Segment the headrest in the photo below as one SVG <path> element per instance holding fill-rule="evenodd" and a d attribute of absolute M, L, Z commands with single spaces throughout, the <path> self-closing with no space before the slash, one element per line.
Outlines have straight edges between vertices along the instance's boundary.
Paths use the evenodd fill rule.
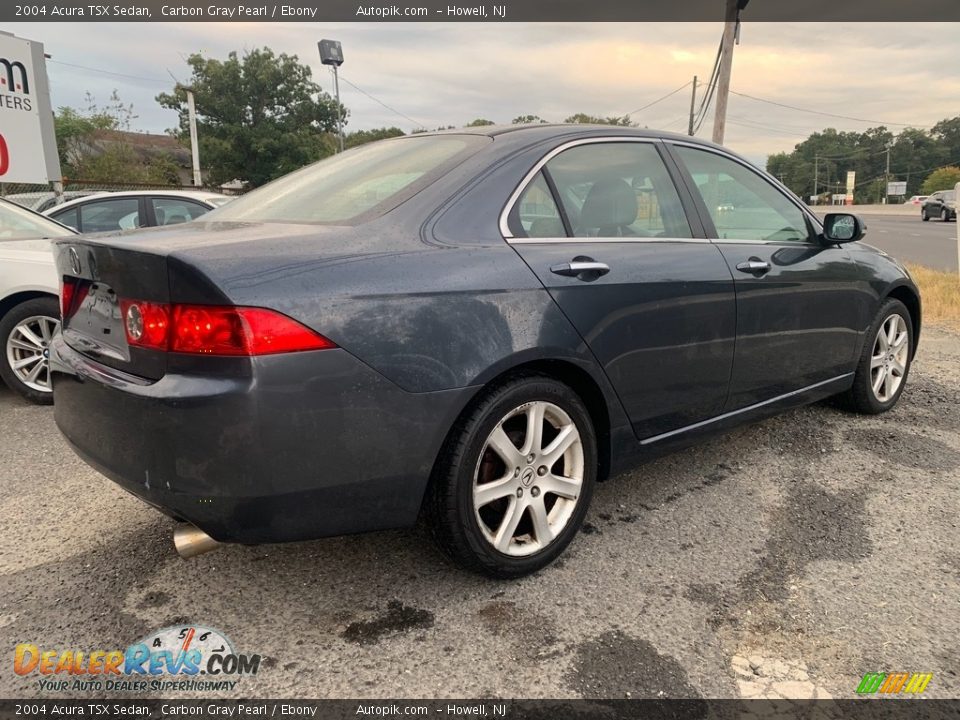
<path fill-rule="evenodd" d="M 630 225 L 636 221 L 638 210 L 637 196 L 628 183 L 621 179 L 616 178 L 598 181 L 592 186 L 582 207 L 579 225 L 584 228 L 600 228 L 612 226 L 620 227 Z"/>

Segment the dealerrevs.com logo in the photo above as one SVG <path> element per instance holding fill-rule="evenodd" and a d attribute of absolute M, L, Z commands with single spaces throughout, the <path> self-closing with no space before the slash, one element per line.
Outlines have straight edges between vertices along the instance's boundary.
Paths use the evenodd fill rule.
<path fill-rule="evenodd" d="M 37 677 L 38 690 L 52 692 L 100 691 L 105 692 L 211 691 L 234 690 L 243 676 L 257 675 L 261 660 L 260 654 L 244 654 L 236 652 L 228 639 L 216 629 L 200 626 L 171 626 L 146 636 L 123 650 L 109 650 L 47 649 L 31 643 L 22 643 L 16 646 L 14 654 L 14 673 L 26 677 Z"/>

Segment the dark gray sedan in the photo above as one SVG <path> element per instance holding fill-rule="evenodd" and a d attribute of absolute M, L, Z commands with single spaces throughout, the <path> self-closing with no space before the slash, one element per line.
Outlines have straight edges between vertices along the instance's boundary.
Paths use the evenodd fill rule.
<path fill-rule="evenodd" d="M 903 391 L 920 331 L 919 291 L 898 261 L 859 241 L 865 228 L 855 215 L 829 214 L 823 224 L 775 180 L 725 149 L 682 136 L 622 128 L 544 125 L 417 135 L 366 145 L 300 170 L 184 226 L 113 236 L 58 241 L 57 264 L 63 283 L 64 322 L 51 354 L 57 424 L 81 456 L 127 490 L 183 522 L 174 534 L 182 555 L 196 554 L 221 542 L 268 543 L 408 526 L 425 514 L 442 548 L 466 568 L 501 577 L 523 576 L 555 560 L 579 531 L 596 482 L 620 473 L 639 460 L 731 426 L 836 394 L 858 412 L 879 413 L 893 407 Z"/>

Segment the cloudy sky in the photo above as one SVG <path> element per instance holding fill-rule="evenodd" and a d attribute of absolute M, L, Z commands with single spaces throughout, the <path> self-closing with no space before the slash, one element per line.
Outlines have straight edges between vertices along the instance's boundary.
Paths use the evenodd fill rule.
<path fill-rule="evenodd" d="M 138 114 L 134 129 L 159 133 L 176 124 L 175 114 L 156 105 L 154 95 L 189 77 L 184 58 L 194 51 L 213 57 L 263 46 L 298 56 L 313 68 L 315 81 L 332 93 L 332 78 L 317 56 L 316 41 L 325 37 L 342 40 L 346 60 L 341 75 L 397 112 L 393 112 L 342 82 L 340 96 L 351 112 L 348 130 L 394 125 L 408 131 L 417 126 L 462 125 L 479 116 L 505 123 L 523 113 L 558 121 L 572 114 L 619 115 L 635 111 L 698 76 L 704 82 L 712 67 L 722 28 L 720 23 L 465 24 L 200 23 L 164 24 L 20 23 L 9 27 L 16 35 L 43 42 L 52 59 L 48 66 L 54 106 L 82 106 L 86 91 L 103 103 L 114 89 Z M 960 49 L 956 24 L 776 24 L 744 22 L 735 55 L 732 90 L 796 107 L 868 120 L 841 119 L 789 109 L 735 95 L 730 100 L 726 144 L 761 164 L 769 153 L 788 150 L 811 132 L 828 126 L 857 131 L 883 123 L 895 131 L 909 125 L 925 128 L 946 117 L 960 115 Z M 681 132 L 686 130 L 690 87 L 631 117 L 642 125 Z M 710 138 L 712 112 L 698 135 Z"/>

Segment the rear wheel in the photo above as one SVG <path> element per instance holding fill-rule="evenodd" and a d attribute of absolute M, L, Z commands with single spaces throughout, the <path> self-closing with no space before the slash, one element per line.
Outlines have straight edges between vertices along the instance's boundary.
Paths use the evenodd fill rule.
<path fill-rule="evenodd" d="M 941 215 L 940 217 L 942 222 L 948 222 L 950 218 L 950 214 L 948 209 L 944 207 L 941 211 Z"/>
<path fill-rule="evenodd" d="M 579 396 L 567 386 L 544 376 L 520 376 L 487 392 L 469 415 L 458 422 L 435 469 L 427 507 L 431 528 L 439 546 L 463 567 L 495 577 L 515 578 L 540 570 L 560 555 L 576 534 L 587 511 L 597 473 L 596 440 L 590 417 Z"/>
<path fill-rule="evenodd" d="M 853 386 L 847 395 L 847 405 L 853 410 L 866 414 L 876 414 L 884 412 L 894 407 L 904 389 L 912 360 L 913 327 L 910 314 L 903 303 L 895 299 L 888 299 L 881 308 L 868 334 L 856 372 Z"/>
<path fill-rule="evenodd" d="M 49 344 L 60 323 L 58 299 L 45 297 L 26 301 L 12 308 L 0 321 L 0 338 L 4 351 L 0 365 L 0 375 L 10 388 L 31 402 L 42 404 L 51 404 L 53 399 L 49 368 Z"/>

